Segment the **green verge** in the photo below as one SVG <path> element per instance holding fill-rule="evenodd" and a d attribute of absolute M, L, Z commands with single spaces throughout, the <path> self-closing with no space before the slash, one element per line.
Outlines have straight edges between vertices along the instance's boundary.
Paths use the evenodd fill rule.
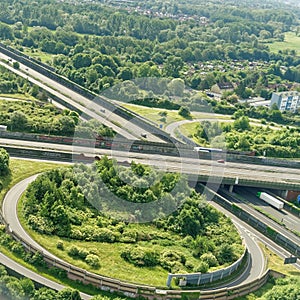
<path fill-rule="evenodd" d="M 133 104 L 119 102 L 118 104 L 142 116 L 159 125 L 163 125 L 163 128 L 169 124 L 175 122 L 184 120 L 184 118 L 178 114 L 178 112 L 179 111 L 156 108 L 147 107 Z M 164 112 L 168 114 L 164 117 L 159 114 Z"/>
<path fill-rule="evenodd" d="M 113 278 L 117 278 L 121 280 L 143 284 L 147 283 L 148 284 L 165 288 L 168 272 L 161 267 L 142 268 L 134 267 L 130 263 L 123 260 L 120 256 L 125 245 L 121 243 L 105 243 L 80 241 L 37 233 L 28 226 L 22 214 L 22 198 L 18 205 L 18 213 L 21 224 L 27 233 L 42 246 L 61 259 L 73 265 L 93 273 L 107 276 Z M 101 268 L 95 270 L 83 261 L 78 259 L 72 258 L 68 254 L 66 250 L 72 246 L 89 250 L 94 248 L 101 259 L 100 262 Z M 63 242 L 64 250 L 57 249 L 57 242 Z M 146 225 L 142 227 L 145 232 Z M 182 248 L 176 250 L 182 251 Z"/>

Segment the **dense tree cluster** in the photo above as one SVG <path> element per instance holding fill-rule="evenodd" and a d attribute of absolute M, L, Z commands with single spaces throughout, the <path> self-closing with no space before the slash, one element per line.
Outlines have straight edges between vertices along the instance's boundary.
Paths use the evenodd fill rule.
<path fill-rule="evenodd" d="M 299 298 L 300 290 L 300 282 L 299 277 L 293 276 L 295 277 L 292 277 L 276 279 L 276 285 L 263 296 L 263 299 L 268 300 L 295 300 Z"/>
<path fill-rule="evenodd" d="M 87 122 L 80 120 L 77 112 L 59 109 L 50 103 L 38 101 L 16 101 L 0 100 L 0 124 L 7 126 L 8 130 L 12 131 L 38 133 L 56 135 L 73 136 L 76 128 L 76 136 L 84 138 L 95 138 L 96 135 L 113 137 L 114 133 L 112 129 L 103 125 L 95 120 L 91 120 Z"/>
<path fill-rule="evenodd" d="M 259 155 L 265 155 L 273 157 L 277 157 L 296 158 L 300 157 L 300 131 L 296 128 L 289 128 L 291 127 L 273 129 L 266 125 L 262 124 L 263 125 L 250 126 L 250 122 L 247 116 L 240 116 L 232 124 L 228 123 L 222 123 L 206 121 L 198 124 L 195 135 L 199 143 L 203 145 L 210 145 L 211 143 L 216 146 L 218 145 L 218 141 L 225 141 L 225 147 L 230 150 L 255 151 Z M 223 143 L 220 147 L 224 147 Z"/>
<path fill-rule="evenodd" d="M 270 53 L 265 41 L 283 40 L 285 32 L 297 24 L 296 9 L 292 12 L 288 5 L 279 10 L 275 2 L 266 7 L 257 4 L 256 8 L 251 1 L 246 1 L 244 8 L 235 2 L 228 6 L 218 4 L 213 1 L 203 1 L 192 6 L 187 3 L 177 4 L 173 2 L 167 5 L 160 2 L 142 4 L 151 10 L 163 12 L 172 11 L 175 15 L 163 18 L 145 16 L 137 13 L 109 7 L 100 3 L 87 4 L 78 2 L 75 6 L 67 2 L 53 3 L 43 0 L 33 2 L 26 0 L 20 4 L 14 1 L 1 1 L 0 21 L 5 22 L 0 27 L 0 37 L 13 41 L 19 49 L 23 47 L 30 48 L 32 52 L 39 50 L 55 55 L 52 62 L 59 72 L 79 84 L 98 92 L 119 82 L 138 77 L 181 77 L 188 85 L 198 89 L 207 89 L 217 82 L 222 82 L 232 79 L 242 86 L 235 91 L 239 97 L 246 97 L 251 93 L 264 95 L 268 84 L 262 81 L 264 74 L 259 74 L 252 84 L 254 88 L 250 90 L 246 83 L 244 74 L 236 72 L 225 74 L 221 71 L 203 72 L 201 62 L 219 61 L 231 63 L 236 60 L 247 61 L 264 61 L 278 63 L 291 69 L 282 74 L 282 80 L 298 80 L 297 71 L 299 60 L 292 52 Z M 192 16 L 201 15 L 209 20 L 204 25 Z M 178 20 L 182 13 L 192 17 L 182 22 Z M 270 70 L 270 75 L 277 76 L 275 70 Z"/>
<path fill-rule="evenodd" d="M 7 271 L 4 266 L 0 265 L 0 296 L 4 296 L 5 299 L 18 300 L 22 300 L 26 299 L 31 300 L 81 300 L 81 297 L 78 291 L 71 288 L 65 288 L 60 291 L 55 291 L 49 288 L 44 287 L 40 288 L 36 288 L 32 280 L 24 277 L 19 278 L 9 275 Z M 116 300 L 127 299 L 114 296 L 110 296 L 98 295 L 91 298 L 94 300 L 108 300 L 112 299 Z"/>
<path fill-rule="evenodd" d="M 27 93 L 33 96 L 37 96 L 39 90 L 37 86 L 29 84 L 28 81 L 20 76 L 15 75 L 13 72 L 8 71 L 5 67 L 1 66 L 0 67 L 0 93 L 4 94 L 8 94 L 19 93 L 23 94 Z"/>
<path fill-rule="evenodd" d="M 238 234 L 232 227 L 232 222 L 203 201 L 197 193 L 189 189 L 185 180 L 177 174 L 160 174 L 149 167 L 134 163 L 129 167 L 118 167 L 113 160 L 104 157 L 93 166 L 77 165 L 74 170 L 70 168 L 55 169 L 40 176 L 29 186 L 23 205 L 24 216 L 31 228 L 41 233 L 58 235 L 62 238 L 107 243 L 118 243 L 125 244 L 120 256 L 136 266 L 160 266 L 170 271 L 175 272 L 180 270 L 193 271 L 196 263 L 205 262 L 207 267 L 220 266 L 233 262 L 243 251 Z M 134 206 L 133 211 L 121 209 L 119 217 L 112 217 L 106 211 L 110 203 L 114 201 L 112 195 L 107 190 L 127 201 L 135 204 L 157 202 L 160 198 L 165 197 L 165 202 L 158 212 L 147 207 L 148 212 L 139 206 Z M 88 250 L 74 245 L 65 247 L 63 240 L 57 243 L 57 248 L 68 253 L 70 257 L 81 260 L 94 269 L 101 268 L 101 258 L 95 249 Z M 131 224 L 121 219 L 128 212 L 135 222 L 146 213 L 153 214 L 154 221 L 147 227 Z M 171 207 L 174 212 L 165 216 L 166 210 Z M 165 251 L 160 251 L 158 247 L 163 247 Z M 177 250 L 172 249 L 176 244 Z M 153 246 L 147 249 L 147 245 Z M 159 246 L 153 248 L 155 244 Z M 209 254 L 207 258 L 204 254 Z"/>

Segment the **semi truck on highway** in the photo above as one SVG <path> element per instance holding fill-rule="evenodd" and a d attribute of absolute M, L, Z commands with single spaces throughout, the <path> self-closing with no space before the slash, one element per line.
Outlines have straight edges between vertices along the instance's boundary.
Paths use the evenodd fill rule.
<path fill-rule="evenodd" d="M 270 195 L 265 192 L 258 192 L 257 195 L 259 198 L 272 206 L 278 209 L 279 210 L 283 209 L 284 203 L 276 198 Z"/>

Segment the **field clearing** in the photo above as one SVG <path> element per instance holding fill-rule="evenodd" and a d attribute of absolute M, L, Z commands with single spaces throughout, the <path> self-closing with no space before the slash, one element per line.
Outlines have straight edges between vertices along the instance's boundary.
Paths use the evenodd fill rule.
<path fill-rule="evenodd" d="M 298 36 L 293 32 L 287 32 L 286 34 L 285 32 L 285 37 L 283 42 L 278 42 L 270 43 L 266 44 L 269 46 L 271 52 L 276 52 L 276 54 L 279 50 L 283 51 L 282 50 L 290 49 L 288 50 L 296 50 L 298 55 L 299 53 L 300 55 L 299 49 L 300 51 L 300 37 Z"/>
<path fill-rule="evenodd" d="M 42 51 L 38 49 L 34 49 L 34 52 L 29 48 L 24 47 L 24 49 L 23 53 L 27 55 L 36 59 L 40 59 L 43 63 L 47 63 L 48 61 L 52 61 L 52 58 L 55 56 L 53 55 L 48 53 L 42 52 Z"/>
<path fill-rule="evenodd" d="M 162 129 L 163 128 L 172 123 L 184 120 L 186 119 L 179 115 L 177 110 L 170 110 L 159 108 L 153 108 L 134 104 L 118 102 L 118 104 L 132 111 L 157 124 L 158 125 L 162 125 Z M 226 120 L 232 117 L 228 115 L 220 115 L 212 113 L 202 112 L 191 112 L 191 119 L 196 119 L 200 118 L 207 119 L 207 118 L 211 119 L 215 119 L 216 121 L 221 120 Z M 161 120 L 164 117 L 159 114 L 164 112 L 167 113 L 165 120 Z"/>
<path fill-rule="evenodd" d="M 157 125 L 161 125 L 163 128 L 169 124 L 175 122 L 180 121 L 185 119 L 179 115 L 177 111 L 158 108 L 154 108 L 137 105 L 134 104 L 124 103 L 119 102 L 118 104 L 140 115 L 157 124 Z M 160 116 L 162 115 L 158 114 L 163 112 L 167 113 L 166 117 Z M 165 118 L 165 120 L 162 119 Z"/>

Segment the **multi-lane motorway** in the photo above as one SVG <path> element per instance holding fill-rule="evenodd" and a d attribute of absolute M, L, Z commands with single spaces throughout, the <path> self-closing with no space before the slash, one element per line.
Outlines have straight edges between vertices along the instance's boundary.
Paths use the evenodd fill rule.
<path fill-rule="evenodd" d="M 280 225 L 276 222 L 264 215 L 259 212 L 239 198 L 234 194 L 236 193 L 230 194 L 231 193 L 224 191 L 226 190 L 222 190 L 223 191 L 220 191 L 221 195 L 228 199 L 232 202 L 238 204 L 241 208 L 247 212 L 272 228 L 274 228 L 276 231 L 281 233 L 291 241 L 295 243 L 296 245 L 300 245 L 300 237 L 296 235 L 292 232 L 286 228 Z M 248 193 L 239 189 L 239 192 L 245 195 Z M 295 220 L 299 225 L 299 219 L 297 218 Z"/>
<path fill-rule="evenodd" d="M 68 145 L 56 144 L 18 140 L 4 139 L 0 138 L 0 145 L 4 146 L 9 146 L 32 147 L 46 150 L 47 149 L 72 153 L 82 153 L 88 156 L 102 155 L 106 154 L 120 161 L 128 160 L 129 161 L 136 160 L 142 163 L 152 165 L 164 170 L 196 175 L 208 175 L 212 179 L 217 177 L 222 179 L 225 178 L 234 178 L 257 181 L 257 182 L 280 183 L 287 186 L 290 184 L 298 185 L 300 191 L 300 169 L 290 169 L 285 167 L 262 165 L 248 164 L 232 162 L 220 163 L 215 160 L 206 160 L 197 158 L 197 154 L 195 153 L 194 157 L 185 157 L 183 152 L 181 157 L 167 156 L 161 155 L 119 151 L 117 149 L 111 150 Z"/>
<path fill-rule="evenodd" d="M 102 107 L 95 102 L 90 100 L 59 83 L 20 63 L 20 68 L 16 69 L 7 63 L 0 61 L 0 65 L 1 65 L 20 76 L 37 85 L 44 90 L 71 104 L 74 107 L 83 112 L 82 116 L 88 116 L 100 121 L 103 124 L 115 130 L 120 135 L 133 140 L 137 138 L 141 138 L 141 136 L 146 134 L 147 140 L 158 142 L 163 142 L 160 138 L 134 124 L 130 121 L 126 120 L 118 115 L 114 112 Z M 12 60 L 10 57 L 0 52 L 0 59 L 6 61 Z"/>
<path fill-rule="evenodd" d="M 240 203 L 244 202 L 245 205 L 250 205 L 254 207 L 257 207 L 265 213 L 271 216 L 276 219 L 280 222 L 284 224 L 287 229 L 294 231 L 300 232 L 300 219 L 285 209 L 281 210 L 276 209 L 257 197 L 256 195 L 259 189 L 255 188 L 244 188 L 236 187 L 235 190 L 236 193 L 241 196 L 239 199 Z M 300 239 L 299 242 L 300 244 Z"/>
<path fill-rule="evenodd" d="M 267 166 L 226 162 L 227 163 L 220 163 L 215 160 L 208 161 L 197 158 L 180 157 L 176 157 L 138 153 L 131 153 L 114 150 L 91 149 L 84 147 L 22 141 L 4 139 L 0 139 L 0 145 L 8 145 L 22 148 L 25 147 L 33 147 L 73 153 L 83 153 L 88 156 L 102 155 L 106 154 L 120 161 L 127 161 L 136 160 L 142 163 L 151 165 L 164 170 L 196 175 L 208 175 L 213 182 L 217 176 L 221 185 L 221 178 L 251 179 L 266 182 L 273 182 L 287 184 L 292 183 L 298 185 L 300 191 L 300 170 L 281 167 Z M 146 131 L 123 119 L 112 111 L 103 108 L 91 101 L 60 84 L 37 72 L 21 64 L 20 70 L 16 70 L 6 63 L 0 62 L 0 64 L 37 85 L 76 107 L 90 117 L 94 118 L 111 127 L 120 134 L 129 139 L 133 139 L 140 138 Z M 264 259 L 261 251 L 257 244 L 257 240 L 261 241 L 266 245 L 284 257 L 290 256 L 287 252 L 253 229 L 229 213 L 224 211 L 227 214 L 233 219 L 240 231 L 248 247 L 251 257 L 251 264 L 247 270 L 237 279 L 225 286 L 232 286 L 252 281 L 256 278 L 260 277 L 265 269 Z M 7 195 L 3 204 L 3 212 L 4 216 L 9 223 L 10 229 L 17 233 L 35 246 L 40 247 L 37 242 L 32 240 L 22 228 L 17 218 L 16 207 L 17 200 L 26 187 L 29 181 L 35 177 L 33 177 L 16 185 Z M 26 276 L 55 289 L 60 290 L 62 286 L 48 281 L 40 276 L 33 273 L 16 264 L 0 254 L 1 262 L 6 264 Z M 296 243 L 300 243 L 300 239 L 277 224 L 270 224 L 277 230 L 283 233 Z M 147 131 L 147 139 L 154 141 L 162 141 L 157 137 Z M 0 54 L 0 59 L 9 60 L 8 56 Z M 261 217 L 268 225 L 270 221 L 267 217 Z M 88 295 L 82 294 L 82 299 L 89 299 Z M 45 249 L 39 248 L 45 253 L 51 256 Z M 216 204 L 213 203 L 220 210 L 224 210 Z M 245 205 L 242 201 L 240 204 Z"/>

